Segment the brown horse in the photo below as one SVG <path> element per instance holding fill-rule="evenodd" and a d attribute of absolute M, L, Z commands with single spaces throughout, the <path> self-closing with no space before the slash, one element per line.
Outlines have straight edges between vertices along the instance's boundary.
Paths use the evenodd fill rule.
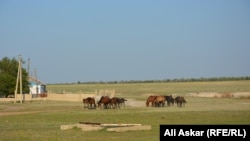
<path fill-rule="evenodd" d="M 155 101 L 154 99 L 154 103 L 155 107 L 164 107 L 165 106 L 165 102 L 166 100 L 165 96 L 156 96 Z"/>
<path fill-rule="evenodd" d="M 109 102 L 110 108 L 116 109 L 121 107 L 120 106 L 124 105 L 122 106 L 125 107 L 125 101 L 128 101 L 124 98 L 114 97 L 110 99 L 110 104 Z"/>
<path fill-rule="evenodd" d="M 95 99 L 91 97 L 89 97 L 87 98 L 82 100 L 83 104 L 84 104 L 84 108 L 89 108 L 90 109 L 91 108 L 96 108 Z M 87 105 L 87 106 L 86 107 L 86 105 Z M 93 106 L 94 106 L 95 107 L 93 107 Z"/>
<path fill-rule="evenodd" d="M 115 109 L 120 108 L 119 103 L 119 98 L 115 97 L 111 98 L 109 102 L 110 108 L 111 108 Z"/>
<path fill-rule="evenodd" d="M 125 107 L 125 101 L 127 101 L 127 99 L 123 98 L 118 98 L 118 103 L 119 107 L 123 105 L 124 109 Z"/>
<path fill-rule="evenodd" d="M 184 97 L 180 96 L 178 96 L 175 98 L 175 102 L 179 108 L 180 107 L 185 106 L 185 103 L 187 103 Z"/>
<path fill-rule="evenodd" d="M 98 102 L 98 107 L 102 108 L 102 103 L 104 107 L 104 109 L 108 109 L 109 107 L 110 101 L 110 97 L 108 96 L 102 96 Z"/>
<path fill-rule="evenodd" d="M 152 96 L 152 95 L 148 97 L 146 103 L 147 108 L 150 104 L 150 102 L 153 107 L 154 105 L 155 98 L 158 96 Z"/>

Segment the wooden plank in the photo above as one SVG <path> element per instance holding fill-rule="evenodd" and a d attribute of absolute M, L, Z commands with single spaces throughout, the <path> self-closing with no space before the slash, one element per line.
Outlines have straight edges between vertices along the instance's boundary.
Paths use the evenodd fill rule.
<path fill-rule="evenodd" d="M 96 125 L 101 125 L 101 123 L 91 122 L 79 122 L 79 124 L 83 124 Z"/>
<path fill-rule="evenodd" d="M 88 124 L 90 125 L 86 124 L 78 124 L 77 127 L 82 129 L 82 131 L 96 131 L 104 129 L 106 127 L 102 127 L 99 125 L 94 125 Z"/>
<path fill-rule="evenodd" d="M 121 132 L 130 131 L 146 130 L 151 130 L 151 125 L 143 125 L 141 126 L 134 126 L 122 127 L 108 128 L 107 127 L 107 131 Z"/>
<path fill-rule="evenodd" d="M 96 131 L 101 130 L 107 128 L 107 131 L 122 132 L 128 131 L 145 130 L 151 130 L 151 125 L 133 124 L 127 124 L 129 123 L 123 124 L 125 123 L 117 124 L 110 123 L 108 124 L 104 124 L 92 122 L 80 122 L 77 124 L 65 125 L 61 125 L 60 128 L 62 130 L 66 130 L 76 128 L 81 128 L 83 132 L 84 131 Z"/>
<path fill-rule="evenodd" d="M 106 127 L 121 127 L 134 126 L 140 126 L 143 124 L 125 124 L 121 123 L 123 124 L 100 124 L 101 126 Z"/>
<path fill-rule="evenodd" d="M 137 124 L 123 123 L 117 123 L 119 124 L 113 123 L 104 123 L 90 122 L 79 122 L 79 124 L 95 125 L 99 125 L 105 127 L 116 127 L 131 126 L 140 126 L 143 124 Z"/>

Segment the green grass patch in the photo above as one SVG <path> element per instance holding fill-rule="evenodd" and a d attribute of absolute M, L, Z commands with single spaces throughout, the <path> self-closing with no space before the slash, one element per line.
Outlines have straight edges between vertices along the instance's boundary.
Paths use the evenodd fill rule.
<path fill-rule="evenodd" d="M 19 103 L 14 104 L 10 102 L 0 103 L 0 140 L 7 141 L 63 141 L 77 141 L 81 140 L 88 141 L 108 141 L 113 140 L 126 141 L 130 140 L 145 141 L 159 141 L 159 125 L 162 124 L 244 124 L 250 124 L 250 98 L 243 98 L 237 99 L 228 97 L 222 98 L 212 98 L 190 97 L 186 96 L 187 103 L 184 108 L 172 107 L 162 107 L 158 108 L 152 107 L 147 107 L 144 105 L 135 107 L 129 106 L 119 109 L 93 109 L 95 110 L 84 109 L 82 102 L 44 101 L 38 101 Z M 225 82 L 190 82 L 180 83 L 124 84 L 93 84 L 65 85 L 49 85 L 47 89 L 55 90 L 60 87 L 70 91 L 76 92 L 80 90 L 93 91 L 97 89 L 115 89 L 118 96 L 126 97 L 138 100 L 144 102 L 147 98 L 146 94 L 150 93 L 163 94 L 176 94 L 184 95 L 191 92 L 237 92 L 241 91 L 248 92 L 250 91 L 249 85 L 250 81 L 227 81 Z M 75 124 L 81 122 L 118 123 L 138 123 L 152 126 L 152 130 L 146 131 L 113 132 L 109 132 L 105 130 L 84 132 L 77 128 L 66 130 L 60 130 L 60 125 L 71 124 Z"/>

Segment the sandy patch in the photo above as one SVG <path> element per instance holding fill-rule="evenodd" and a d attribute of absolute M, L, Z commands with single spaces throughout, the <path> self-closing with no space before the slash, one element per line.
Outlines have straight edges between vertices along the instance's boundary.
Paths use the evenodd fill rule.
<path fill-rule="evenodd" d="M 250 97 L 250 92 L 243 92 L 229 93 L 225 93 L 209 92 L 202 92 L 198 93 L 191 93 L 187 94 L 187 96 L 196 97 L 209 97 L 207 98 L 215 97 L 219 98 L 226 97 L 237 98 L 246 97 Z"/>
<path fill-rule="evenodd" d="M 133 99 L 129 98 L 131 99 L 127 99 L 127 101 L 125 103 L 126 106 L 139 107 L 145 106 L 146 102 L 145 104 L 145 101 L 140 101 Z"/>

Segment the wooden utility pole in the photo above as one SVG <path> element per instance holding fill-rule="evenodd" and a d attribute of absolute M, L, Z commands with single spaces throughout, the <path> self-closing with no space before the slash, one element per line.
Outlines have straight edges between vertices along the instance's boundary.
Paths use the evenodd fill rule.
<path fill-rule="evenodd" d="M 30 58 L 28 58 L 28 69 L 27 67 L 28 73 L 28 79 L 30 75 Z"/>
<path fill-rule="evenodd" d="M 21 104 L 23 100 L 22 85 L 22 58 L 20 54 L 19 56 L 19 60 L 18 71 L 16 83 L 15 96 L 15 104 L 17 100 L 17 94 L 18 84 L 20 80 L 20 95 L 22 95 L 22 96 L 19 97 L 21 98 L 20 101 Z"/>

